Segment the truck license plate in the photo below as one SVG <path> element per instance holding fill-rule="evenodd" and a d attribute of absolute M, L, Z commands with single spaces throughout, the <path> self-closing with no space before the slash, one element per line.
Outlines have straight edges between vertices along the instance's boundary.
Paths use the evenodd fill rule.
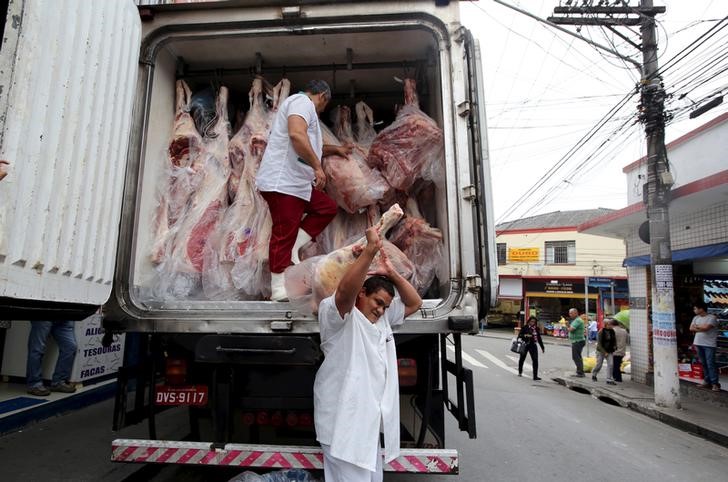
<path fill-rule="evenodd" d="M 176 387 L 163 385 L 156 387 L 156 392 L 155 405 L 179 405 L 206 406 L 208 399 L 208 387 L 203 385 Z"/>

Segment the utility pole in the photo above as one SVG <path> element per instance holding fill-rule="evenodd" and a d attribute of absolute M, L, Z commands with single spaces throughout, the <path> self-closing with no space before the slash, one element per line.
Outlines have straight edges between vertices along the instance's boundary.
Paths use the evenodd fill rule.
<path fill-rule="evenodd" d="M 670 191 L 673 181 L 668 164 L 664 139 L 665 123 L 664 101 L 665 94 L 658 68 L 655 15 L 665 12 L 665 7 L 653 7 L 653 0 L 641 0 L 639 6 L 631 7 L 626 0 L 619 6 L 610 6 L 601 1 L 597 7 L 585 2 L 578 6 L 555 7 L 554 14 L 566 14 L 566 16 L 548 18 L 551 23 L 571 25 L 595 25 L 607 28 L 642 51 L 640 119 L 645 128 L 647 144 L 647 183 L 643 186 L 647 205 L 647 215 L 649 223 L 651 262 L 651 310 L 654 365 L 654 383 L 655 403 L 660 406 L 676 408 L 680 407 L 679 379 L 677 369 L 677 356 L 672 259 L 668 210 Z M 614 27 L 639 24 L 642 38 L 641 46 L 632 42 Z"/>

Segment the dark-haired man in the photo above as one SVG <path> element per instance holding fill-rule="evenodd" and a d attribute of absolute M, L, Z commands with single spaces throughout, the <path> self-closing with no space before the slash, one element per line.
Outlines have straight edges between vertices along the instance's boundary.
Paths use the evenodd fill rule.
<path fill-rule="evenodd" d="M 331 90 L 324 80 L 313 80 L 308 83 L 304 91 L 290 96 L 282 102 L 275 116 L 265 151 L 256 178 L 256 186 L 268 204 L 272 219 L 272 230 L 269 245 L 269 264 L 272 277 L 271 284 L 271 299 L 275 301 L 287 301 L 283 273 L 291 263 L 298 264 L 298 252 L 301 247 L 320 233 L 330 222 L 337 213 L 337 204 L 323 192 L 326 180 L 321 161 L 323 156 L 335 154 L 346 156 L 351 150 L 350 146 L 324 145 L 318 117 L 331 99 Z"/>
<path fill-rule="evenodd" d="M 689 328 L 695 334 L 693 343 L 696 348 L 699 357 L 704 371 L 704 381 L 700 387 L 719 392 L 721 388 L 719 381 L 719 373 L 716 365 L 717 329 L 717 320 L 715 316 L 707 313 L 707 305 L 702 301 L 693 302 L 693 311 L 695 315 Z"/>
<path fill-rule="evenodd" d="M 405 318 L 419 310 L 422 301 L 415 288 L 395 270 L 382 251 L 387 276 L 374 276 L 366 279 L 369 268 L 382 243 L 375 227 L 366 231 L 367 246 L 343 276 L 334 295 L 321 301 L 318 314 L 320 324 L 321 346 L 325 359 L 316 376 L 314 387 L 314 416 L 317 439 L 321 444 L 324 454 L 324 472 L 326 482 L 371 482 L 383 480 L 382 461 L 388 462 L 399 456 L 399 404 L 397 358 L 392 326 L 401 325 Z M 384 434 L 384 449 L 382 455 L 379 441 L 380 429 Z"/>

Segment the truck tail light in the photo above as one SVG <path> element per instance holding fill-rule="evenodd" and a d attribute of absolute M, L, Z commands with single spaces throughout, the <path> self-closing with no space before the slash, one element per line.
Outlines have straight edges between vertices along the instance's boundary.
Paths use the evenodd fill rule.
<path fill-rule="evenodd" d="M 270 422 L 273 427 L 279 427 L 283 424 L 284 420 L 283 414 L 279 411 L 277 411 L 272 414 L 270 418 Z"/>
<path fill-rule="evenodd" d="M 270 421 L 270 417 L 266 411 L 259 411 L 256 416 L 256 421 L 258 425 L 268 425 Z"/>
<path fill-rule="evenodd" d="M 177 358 L 167 358 L 165 362 L 165 376 L 167 384 L 172 385 L 181 385 L 185 384 L 187 376 L 187 364 L 186 360 Z"/>
<path fill-rule="evenodd" d="M 289 412 L 286 416 L 286 423 L 289 427 L 293 427 L 297 426 L 299 422 L 299 418 L 297 414 L 294 412 Z"/>
<path fill-rule="evenodd" d="M 415 386 L 417 383 L 417 365 L 416 360 L 408 358 L 398 359 L 398 365 L 399 385 L 402 387 L 406 387 Z"/>
<path fill-rule="evenodd" d="M 256 421 L 256 417 L 254 413 L 250 412 L 247 412 L 243 414 L 243 424 L 248 426 L 253 425 Z"/>
<path fill-rule="evenodd" d="M 307 413 L 301 413 L 298 418 L 300 426 L 309 427 L 313 425 L 313 418 L 311 414 Z"/>

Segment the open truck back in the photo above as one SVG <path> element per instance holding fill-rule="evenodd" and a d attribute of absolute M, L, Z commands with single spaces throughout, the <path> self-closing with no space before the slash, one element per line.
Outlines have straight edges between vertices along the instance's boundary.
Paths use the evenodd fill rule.
<path fill-rule="evenodd" d="M 158 186 L 165 181 L 165 157 L 175 114 L 175 81 L 228 87 L 232 93 L 245 96 L 255 74 L 276 81 L 285 75 L 297 89 L 313 78 L 324 78 L 332 86 L 334 105 L 365 99 L 377 116 L 386 118 L 403 96 L 395 77 L 417 78 L 421 109 L 434 119 L 444 133 L 444 176 L 431 186 L 428 221 L 442 232 L 443 254 L 421 310 L 409 318 L 395 336 L 399 360 L 402 456 L 384 468 L 389 471 L 458 473 L 458 455 L 445 444 L 445 413 L 455 415 L 459 428 L 476 437 L 472 372 L 462 366 L 460 336 L 475 331 L 496 295 L 495 251 L 479 45 L 460 23 L 458 1 L 229 1 L 166 5 L 143 0 L 138 13 L 131 2 L 94 2 L 90 8 L 66 12 L 54 2 L 14 2 L 11 7 L 21 20 L 14 50 L 3 45 L 2 64 L 11 66 L 10 90 L 3 100 L 2 155 L 15 164 L 8 184 L 0 186 L 3 237 L 0 241 L 0 301 L 18 320 L 44 316 L 52 308 L 61 317 L 79 317 L 104 303 L 106 331 L 134 334 L 139 343 L 127 343 L 127 363 L 119 372 L 113 429 L 147 420 L 149 440 L 114 440 L 112 460 L 123 462 L 227 465 L 264 468 L 322 468 L 322 459 L 313 428 L 313 379 L 322 359 L 315 316 L 301 312 L 293 304 L 235 297 L 210 299 L 198 293 L 164 296 L 157 294 L 158 269 L 150 260 Z M 43 79 L 49 103 L 42 103 L 21 79 L 34 82 L 48 67 L 25 53 L 45 25 L 79 14 L 76 33 L 52 29 L 48 43 L 59 51 L 41 53 L 56 66 Z M 183 441 L 157 440 L 155 415 L 168 406 L 188 406 L 191 433 Z M 29 126 L 47 136 L 23 144 L 20 133 Z M 62 190 L 42 175 L 49 170 L 64 174 Z M 66 48 L 74 63 L 73 69 L 58 57 Z M 85 86 L 102 87 L 101 92 L 89 92 Z M 41 215 L 41 224 L 27 221 Z"/>

